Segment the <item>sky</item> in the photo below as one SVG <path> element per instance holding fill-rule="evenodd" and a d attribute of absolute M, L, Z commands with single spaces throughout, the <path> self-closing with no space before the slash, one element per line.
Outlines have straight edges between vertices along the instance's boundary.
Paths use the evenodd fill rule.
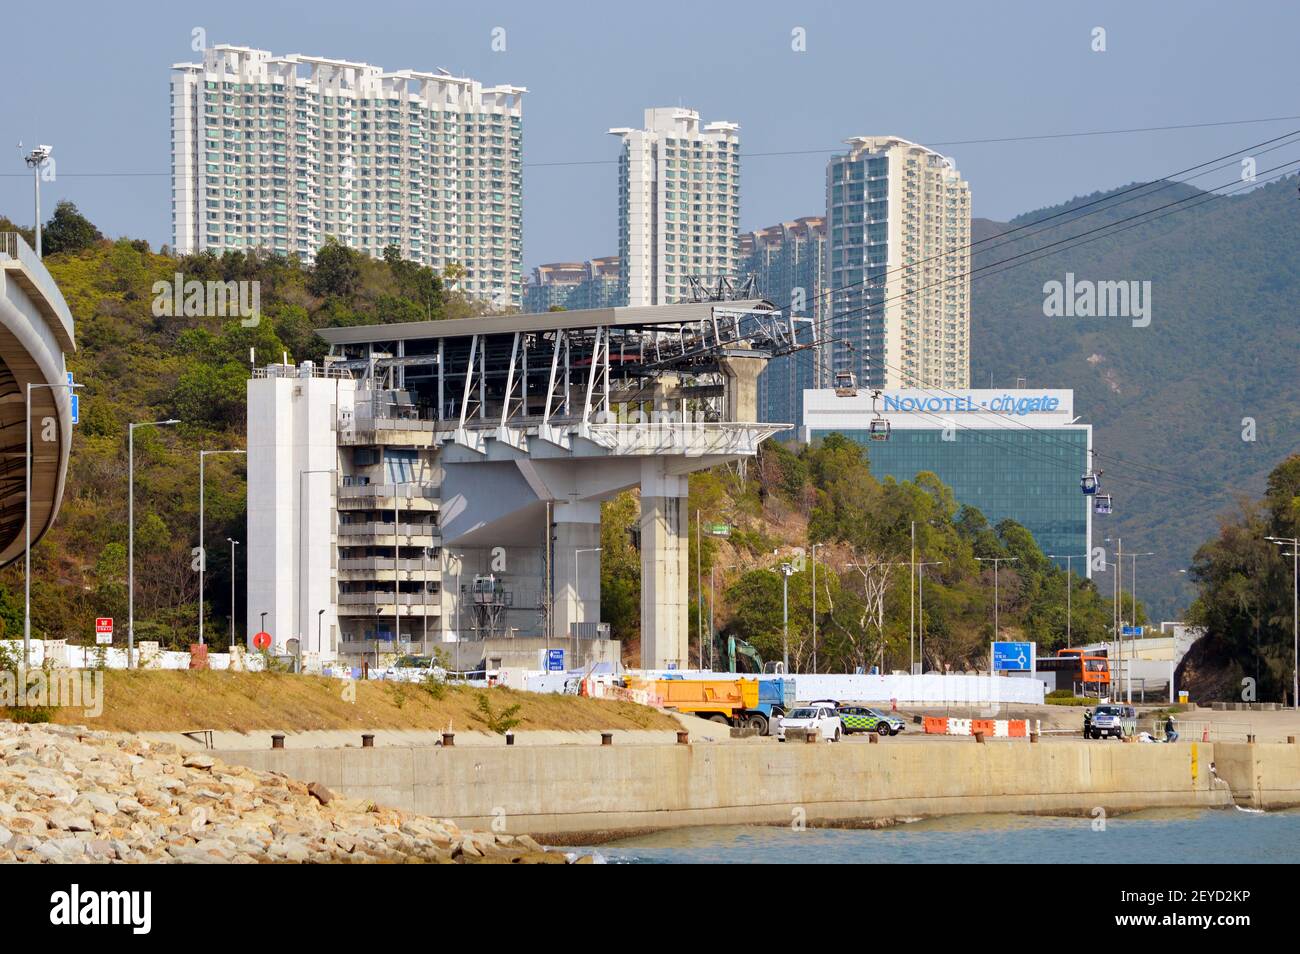
<path fill-rule="evenodd" d="M 493 3 L 226 0 L 222 3 L 105 2 L 10 3 L 0 18 L 0 138 L 0 212 L 26 225 L 32 215 L 31 181 L 16 144 L 52 143 L 58 177 L 42 189 L 46 215 L 58 199 L 69 198 L 107 234 L 170 243 L 169 75 L 172 63 L 193 61 L 192 31 L 202 29 L 208 44 L 226 43 L 367 62 L 389 69 L 448 70 L 483 82 L 524 85 L 524 266 L 616 254 L 617 141 L 608 128 L 640 125 L 645 107 L 682 105 L 741 126 L 741 228 L 748 230 L 823 211 L 825 162 L 849 136 L 897 134 L 948 154 L 971 185 L 974 215 L 1001 220 L 1078 195 L 1164 175 L 1300 126 L 1284 120 L 1153 132 L 1067 137 L 1059 134 L 1290 117 L 1300 114 L 1294 41 L 1300 24 L 1300 6 L 1273 0 L 1246 5 L 1193 0 L 914 2 L 677 2 L 592 4 L 559 2 Z M 968 142 L 1050 135 L 1031 141 Z"/>

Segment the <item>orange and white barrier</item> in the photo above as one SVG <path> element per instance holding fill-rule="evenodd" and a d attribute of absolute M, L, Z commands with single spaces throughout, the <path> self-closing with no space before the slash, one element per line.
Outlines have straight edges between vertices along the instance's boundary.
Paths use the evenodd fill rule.
<path fill-rule="evenodd" d="M 971 736 L 977 733 L 983 733 L 986 737 L 1001 738 L 1026 738 L 1028 734 L 1028 720 L 1002 720 L 937 717 L 926 716 L 923 721 L 924 733 L 929 734 L 960 736 Z"/>

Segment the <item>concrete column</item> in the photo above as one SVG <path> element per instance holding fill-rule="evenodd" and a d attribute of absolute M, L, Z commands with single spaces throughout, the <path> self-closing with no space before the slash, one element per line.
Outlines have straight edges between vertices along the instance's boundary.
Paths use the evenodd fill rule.
<path fill-rule="evenodd" d="M 600 546 L 600 504 L 596 502 L 582 502 L 570 503 L 556 502 L 553 509 L 554 532 L 553 567 L 554 615 L 554 635 L 561 640 L 569 636 L 571 622 L 594 622 L 600 620 L 600 553 L 594 550 Z"/>
<path fill-rule="evenodd" d="M 747 357 L 741 348 L 731 349 L 727 356 L 719 359 L 719 366 L 726 378 L 726 421 L 750 423 L 759 421 L 758 408 L 758 377 L 768 361 L 766 356 Z"/>
<path fill-rule="evenodd" d="M 641 551 L 642 561 L 641 642 L 642 668 L 686 668 L 689 664 L 689 636 L 687 591 L 689 514 L 687 505 L 688 477 L 666 474 L 661 459 L 649 459 L 642 464 L 641 499 Z"/>

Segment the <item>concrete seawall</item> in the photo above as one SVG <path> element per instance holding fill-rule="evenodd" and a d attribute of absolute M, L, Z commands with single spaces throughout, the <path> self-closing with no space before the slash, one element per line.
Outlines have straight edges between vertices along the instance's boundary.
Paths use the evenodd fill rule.
<path fill-rule="evenodd" d="M 1165 745 L 970 741 L 927 744 L 647 745 L 226 750 L 212 753 L 227 761 L 321 783 L 347 795 L 485 828 L 502 817 L 509 832 L 589 838 L 636 830 L 710 824 L 787 824 L 800 815 L 810 824 L 868 824 L 897 818 L 992 812 L 1063 813 L 1120 812 L 1152 807 L 1221 807 L 1237 803 L 1266 809 L 1300 805 L 1300 746 L 1194 742 Z"/>

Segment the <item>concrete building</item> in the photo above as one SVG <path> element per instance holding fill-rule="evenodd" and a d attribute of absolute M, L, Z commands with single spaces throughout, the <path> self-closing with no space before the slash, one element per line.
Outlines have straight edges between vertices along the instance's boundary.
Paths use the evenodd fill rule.
<path fill-rule="evenodd" d="M 30 540 L 34 545 L 52 525 L 59 510 L 72 441 L 72 402 L 65 356 L 75 351 L 73 317 L 58 287 L 41 260 L 17 232 L 0 232 L 0 451 L 0 567 L 23 558 L 27 541 L 29 453 L 30 457 Z M 31 418 L 25 421 L 29 393 Z"/>
<path fill-rule="evenodd" d="M 608 131 L 623 140 L 619 164 L 619 249 L 623 302 L 634 307 L 689 301 L 691 277 L 710 279 L 734 276 L 738 256 L 740 181 L 738 124 L 718 121 L 702 125 L 698 111 L 676 107 L 646 109 L 643 129 L 615 128 Z"/>
<path fill-rule="evenodd" d="M 795 438 L 803 422 L 803 394 L 805 390 L 820 388 L 830 383 L 822 365 L 820 351 L 814 347 L 825 315 L 830 313 L 826 300 L 826 239 L 825 218 L 805 217 L 740 235 L 738 275 L 743 279 L 752 276 L 755 280 L 755 294 L 788 309 L 793 317 L 805 319 L 809 322 L 798 329 L 797 342 L 808 347 L 787 356 L 774 358 L 759 377 L 759 419 L 766 422 L 794 424 L 795 429 L 777 435 L 778 439 Z"/>
<path fill-rule="evenodd" d="M 878 479 L 913 480 L 919 472 L 930 471 L 953 490 L 957 503 L 977 507 L 993 525 L 1008 517 L 1027 527 L 1044 553 L 1075 557 L 1071 567 L 1081 575 L 1091 576 L 1091 560 L 1078 557 L 1090 553 L 1094 500 L 1080 492 L 1079 478 L 1089 470 L 1093 426 L 1076 421 L 1071 390 L 968 390 L 962 391 L 886 390 L 874 409 L 870 393 L 840 398 L 833 389 L 806 392 L 804 441 L 814 441 L 836 431 L 865 445 L 872 474 Z M 888 440 L 870 440 L 869 421 L 877 415 L 891 424 Z"/>
<path fill-rule="evenodd" d="M 265 50 L 219 44 L 205 51 L 202 62 L 172 65 L 171 100 L 173 245 L 177 253 L 261 249 L 309 259 L 329 236 L 376 257 L 392 244 L 409 260 L 437 268 L 456 262 L 466 270 L 460 286 L 467 294 L 503 307 L 520 305 L 522 221 L 522 86 L 493 86 L 440 72 L 386 71 L 368 64 L 300 55 L 276 56 Z"/>
<path fill-rule="evenodd" d="M 847 140 L 851 151 L 831 159 L 827 167 L 828 277 L 833 290 L 829 362 L 833 371 L 855 373 L 859 385 L 880 389 L 928 387 L 969 388 L 970 271 L 970 189 L 948 157 L 898 137 L 859 137 Z"/>
<path fill-rule="evenodd" d="M 531 313 L 543 313 L 555 307 L 573 310 L 613 307 L 621 305 L 619 256 L 608 256 L 581 262 L 544 264 L 533 268 L 531 279 L 524 287 L 524 311 Z"/>
<path fill-rule="evenodd" d="M 762 300 L 643 308 L 622 308 L 325 329 L 331 352 L 323 365 L 277 365 L 256 369 L 248 385 L 248 605 L 250 632 L 258 630 L 262 612 L 277 647 L 327 659 L 358 659 L 375 652 L 426 652 L 448 642 L 533 639 L 555 648 L 561 639 L 603 636 L 600 617 L 600 503 L 631 487 L 641 491 L 642 664 L 652 669 L 687 665 L 688 473 L 751 455 L 776 428 L 756 421 L 756 380 L 764 362 L 792 347 L 791 322 Z"/>

